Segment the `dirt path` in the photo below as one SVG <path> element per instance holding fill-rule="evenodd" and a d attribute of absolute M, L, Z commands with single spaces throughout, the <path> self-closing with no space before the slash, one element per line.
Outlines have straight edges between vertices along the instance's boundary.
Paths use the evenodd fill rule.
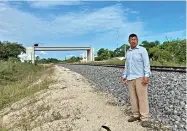
<path fill-rule="evenodd" d="M 132 123 L 127 122 L 128 117 L 121 111 L 122 107 L 115 106 L 111 104 L 106 104 L 113 100 L 112 97 L 102 93 L 98 92 L 91 87 L 95 86 L 88 82 L 85 78 L 80 75 L 65 68 L 56 66 L 55 71 L 54 79 L 57 81 L 48 89 L 38 93 L 31 99 L 25 99 L 14 104 L 8 110 L 8 108 L 1 112 L 0 113 L 3 116 L 1 120 L 3 127 L 7 127 L 17 131 L 21 130 L 44 131 L 107 131 L 100 127 L 103 125 L 107 126 L 113 131 L 146 131 L 146 129 L 141 127 L 138 122 Z"/>

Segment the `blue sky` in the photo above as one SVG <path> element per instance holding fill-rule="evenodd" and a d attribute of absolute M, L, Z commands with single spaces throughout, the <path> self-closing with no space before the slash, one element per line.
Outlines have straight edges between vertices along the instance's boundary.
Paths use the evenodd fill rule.
<path fill-rule="evenodd" d="M 11 41 L 15 41 L 21 43 L 25 46 L 31 46 L 35 43 L 40 43 L 40 46 L 92 46 L 96 51 L 101 48 L 107 48 L 113 50 L 124 43 L 128 44 L 128 35 L 131 33 L 136 33 L 139 37 L 139 43 L 144 40 L 153 41 L 158 40 L 161 42 L 166 40 L 166 36 L 170 39 L 174 39 L 178 38 L 183 39 L 186 37 L 186 5 L 185 1 L 180 2 L 174 1 L 163 2 L 163 1 L 154 2 L 150 1 L 138 2 L 121 1 L 117 2 L 115 1 L 105 2 L 100 1 L 90 2 L 74 0 L 74 1 L 62 1 L 34 1 L 0 2 L 0 40 L 2 41 L 6 40 Z M 84 51 L 71 51 L 65 52 L 36 52 L 41 58 L 54 57 L 60 59 L 64 59 L 65 55 L 70 56 L 74 55 L 79 56 Z"/>

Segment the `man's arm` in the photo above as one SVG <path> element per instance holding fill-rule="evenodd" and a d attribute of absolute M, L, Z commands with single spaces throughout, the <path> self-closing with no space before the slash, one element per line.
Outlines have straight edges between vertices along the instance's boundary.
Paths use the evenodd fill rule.
<path fill-rule="evenodd" d="M 122 83 L 125 84 L 126 83 L 127 75 L 127 59 L 125 62 L 125 67 L 122 77 Z"/>
<path fill-rule="evenodd" d="M 149 76 L 151 73 L 150 69 L 150 65 L 148 53 L 146 49 L 144 47 L 142 54 L 144 66 L 144 77 L 149 77 Z"/>
<path fill-rule="evenodd" d="M 125 61 L 125 67 L 122 77 L 124 79 L 128 78 L 127 77 L 127 61 Z"/>
<path fill-rule="evenodd" d="M 125 55 L 125 66 L 124 71 L 122 77 L 123 79 L 127 79 L 127 52 Z"/>

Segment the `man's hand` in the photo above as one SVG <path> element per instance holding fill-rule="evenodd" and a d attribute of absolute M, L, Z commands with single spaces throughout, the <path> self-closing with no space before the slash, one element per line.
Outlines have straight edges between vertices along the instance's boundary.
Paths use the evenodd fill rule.
<path fill-rule="evenodd" d="M 149 80 L 149 78 L 147 77 L 143 77 L 143 81 L 142 82 L 144 85 L 148 84 Z"/>
<path fill-rule="evenodd" d="M 126 79 L 124 78 L 121 79 L 123 84 L 127 83 L 126 82 Z"/>

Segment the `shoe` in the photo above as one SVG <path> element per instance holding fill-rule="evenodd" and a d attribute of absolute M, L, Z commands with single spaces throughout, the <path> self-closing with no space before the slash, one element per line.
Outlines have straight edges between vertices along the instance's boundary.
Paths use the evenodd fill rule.
<path fill-rule="evenodd" d="M 141 117 L 137 117 L 131 116 L 129 120 L 128 118 L 128 122 L 133 122 L 141 119 L 139 118 Z"/>
<path fill-rule="evenodd" d="M 142 127 L 151 127 L 151 125 L 149 121 L 142 121 L 141 124 Z"/>

